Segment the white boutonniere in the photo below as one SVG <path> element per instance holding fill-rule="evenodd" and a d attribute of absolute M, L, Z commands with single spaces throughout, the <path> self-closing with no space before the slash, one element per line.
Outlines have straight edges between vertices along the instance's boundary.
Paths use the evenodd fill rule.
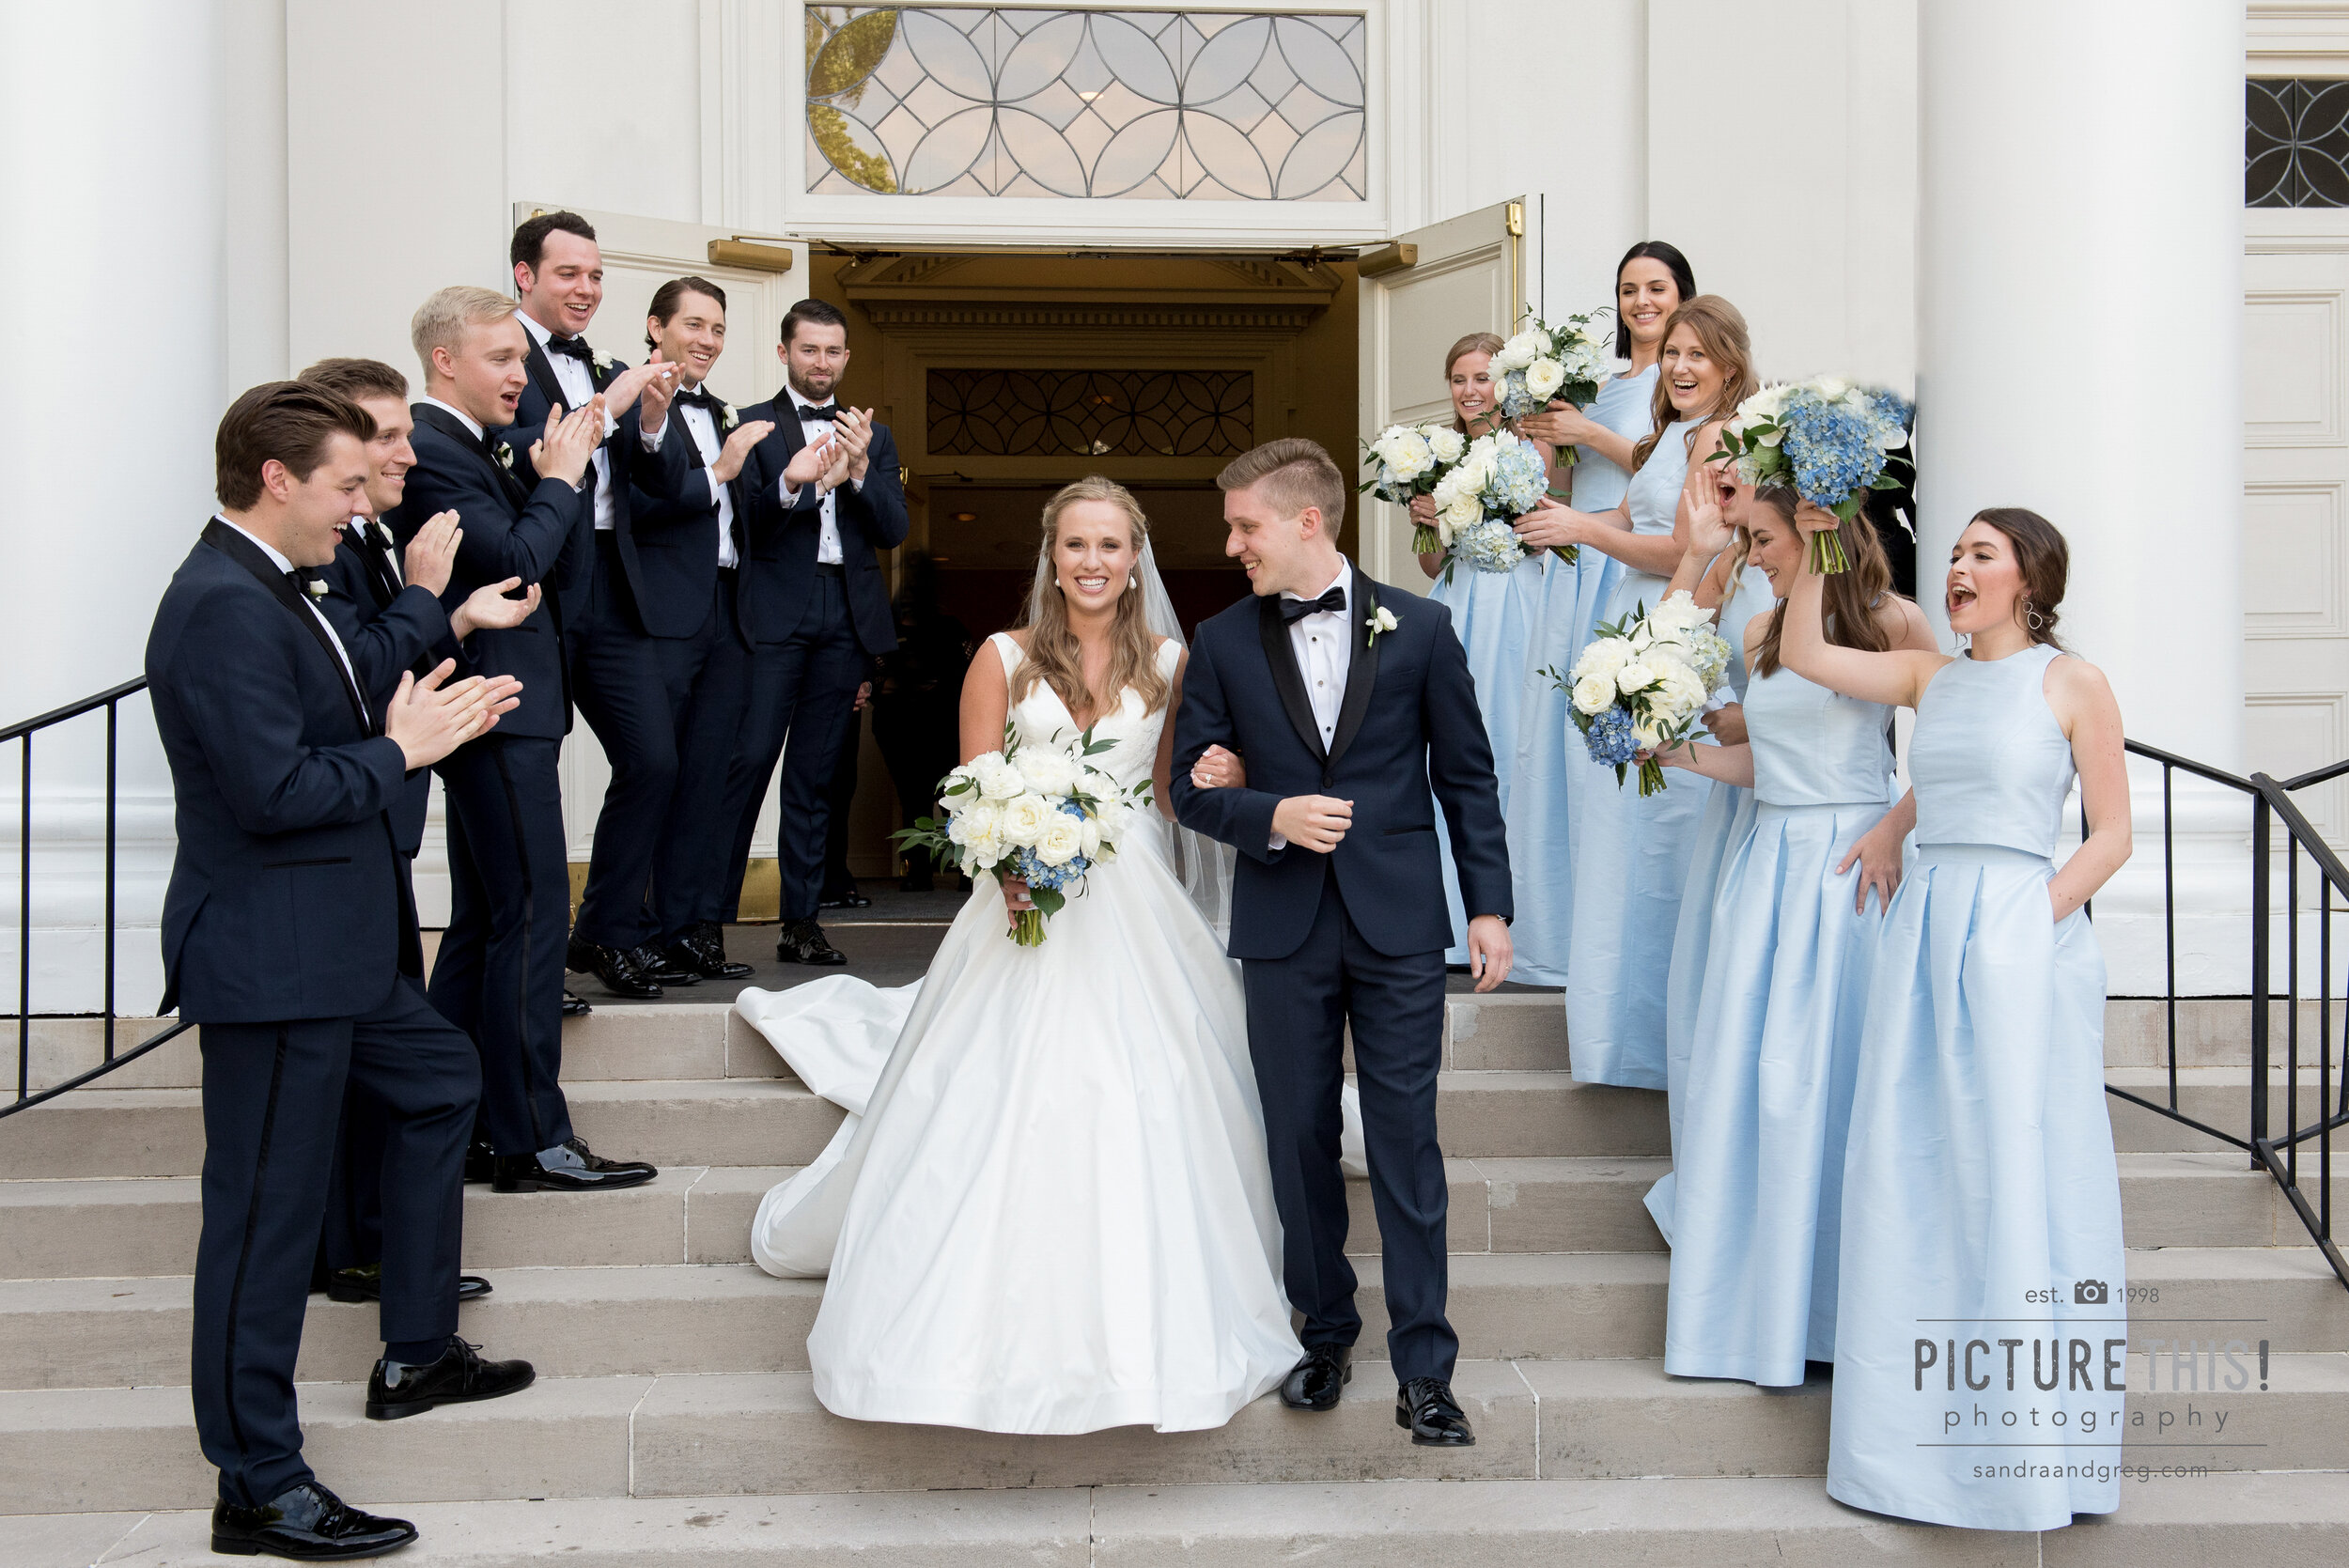
<path fill-rule="evenodd" d="M 1399 623 L 1392 613 L 1381 604 L 1366 621 L 1368 644 L 1374 646 L 1380 634 L 1396 629 Z"/>
<path fill-rule="evenodd" d="M 722 431 L 731 431 L 739 424 L 739 416 L 733 407 L 729 405 L 723 408 L 719 423 Z"/>
<path fill-rule="evenodd" d="M 614 362 L 610 356 L 600 351 L 591 349 L 591 362 L 598 372 L 608 375 L 613 371 Z"/>
<path fill-rule="evenodd" d="M 303 586 L 308 594 L 314 598 L 323 598 L 330 593 L 329 585 L 321 578 L 312 577 L 305 580 Z"/>
<path fill-rule="evenodd" d="M 509 473 L 513 470 L 515 460 L 513 448 L 509 444 L 501 443 L 495 449 L 495 458 L 500 466 Z"/>

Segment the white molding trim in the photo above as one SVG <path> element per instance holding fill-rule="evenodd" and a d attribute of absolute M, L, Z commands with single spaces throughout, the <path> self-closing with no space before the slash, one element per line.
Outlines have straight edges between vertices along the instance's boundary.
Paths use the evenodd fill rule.
<path fill-rule="evenodd" d="M 2254 0 L 2248 8 L 2246 48 L 2246 75 L 2349 76 L 2349 5 L 2340 0 Z"/>

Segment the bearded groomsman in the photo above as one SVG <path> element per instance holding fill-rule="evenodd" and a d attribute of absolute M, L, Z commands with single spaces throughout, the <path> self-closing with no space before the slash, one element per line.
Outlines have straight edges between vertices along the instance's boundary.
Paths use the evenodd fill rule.
<path fill-rule="evenodd" d="M 744 471 L 751 508 L 746 603 L 754 645 L 750 707 L 729 778 L 735 825 L 725 904 L 736 906 L 767 784 L 782 757 L 778 841 L 781 884 L 780 960 L 813 965 L 844 964 L 816 921 L 830 812 L 827 796 L 852 703 L 871 660 L 897 646 L 888 591 L 874 552 L 902 545 L 910 526 L 893 436 L 866 409 L 840 408 L 832 398 L 849 359 L 846 318 L 829 303 L 810 299 L 796 303 L 783 319 L 779 350 L 787 384 L 773 400 L 742 411 L 743 419 L 774 421 L 777 437 L 752 451 Z"/>
<path fill-rule="evenodd" d="M 742 584 L 749 509 L 741 472 L 749 455 L 775 428 L 770 421 L 745 420 L 708 389 L 707 380 L 725 345 L 725 295 L 718 284 L 690 275 L 665 284 L 653 295 L 646 322 L 646 342 L 656 360 L 678 365 L 680 381 L 673 411 L 693 474 L 674 502 L 634 496 L 635 594 L 665 681 L 673 747 L 659 759 L 674 773 L 674 788 L 660 811 L 650 899 L 639 904 L 640 929 L 671 967 L 713 979 L 741 979 L 752 970 L 726 958 L 723 944 L 727 849 L 732 842 L 732 818 L 724 815 L 729 767 L 747 709 L 752 646 L 746 628 Z"/>
<path fill-rule="evenodd" d="M 574 212 L 539 213 L 517 227 L 509 244 L 509 259 L 528 343 L 527 378 L 514 418 L 524 432 L 536 432 L 553 408 L 576 409 L 600 395 L 607 411 L 606 437 L 591 462 L 591 533 L 559 582 L 575 702 L 603 747 L 612 772 L 595 833 L 589 874 L 567 952 L 567 968 L 595 974 L 614 995 L 644 999 L 659 998 L 662 986 L 697 984 L 698 972 L 665 965 L 643 927 L 644 896 L 661 818 L 675 780 L 674 742 L 656 626 L 670 624 L 666 604 L 647 601 L 633 528 L 635 489 L 660 499 L 677 495 L 686 477 L 685 442 L 663 440 L 677 366 L 657 361 L 633 368 L 590 347 L 583 336 L 603 299 L 603 270 L 593 226 Z"/>
<path fill-rule="evenodd" d="M 366 697 L 354 659 L 316 602 L 316 571 L 333 559 L 339 531 L 364 508 L 373 423 L 362 409 L 324 388 L 282 381 L 251 388 L 224 414 L 215 439 L 220 505 L 162 598 L 146 650 L 146 671 L 177 800 L 177 852 L 161 924 L 166 987 L 161 1005 L 203 1028 L 203 1219 L 193 1288 L 193 1404 L 202 1452 L 219 1472 L 210 1544 L 215 1552 L 315 1560 L 376 1556 L 415 1539 L 413 1526 L 350 1508 L 318 1481 L 304 1459 L 294 1378 L 338 1114 L 348 1079 L 365 1082 L 392 1108 L 386 1155 L 384 1352 L 370 1378 L 365 1414 L 381 1421 L 514 1392 L 533 1381 L 528 1362 L 485 1362 L 456 1334 L 463 1152 L 481 1082 L 473 1046 L 425 1000 L 418 932 L 391 819 L 406 778 L 493 725 L 517 692 L 512 681 L 403 676 L 387 702 Z"/>
<path fill-rule="evenodd" d="M 563 959 L 568 926 L 568 873 L 558 770 L 558 750 L 571 724 L 566 608 L 562 594 L 549 591 L 517 627 L 476 632 L 467 649 L 475 668 L 523 681 L 522 704 L 486 742 L 464 748 L 439 768 L 447 801 L 452 913 L 432 973 L 430 999 L 442 1013 L 474 1036 L 483 1063 L 482 1125 L 497 1190 L 602 1190 L 643 1184 L 657 1173 L 649 1164 L 601 1159 L 574 1135 L 560 1082 Z M 587 548 L 594 457 L 604 444 L 607 416 L 601 397 L 507 435 L 528 380 L 529 339 L 511 300 L 486 289 L 453 286 L 428 298 L 411 323 L 427 395 L 415 408 L 415 466 L 407 475 L 404 513 L 423 517 L 454 510 L 463 525 L 445 603 L 511 581 L 529 588 L 559 582 L 568 562 Z"/>

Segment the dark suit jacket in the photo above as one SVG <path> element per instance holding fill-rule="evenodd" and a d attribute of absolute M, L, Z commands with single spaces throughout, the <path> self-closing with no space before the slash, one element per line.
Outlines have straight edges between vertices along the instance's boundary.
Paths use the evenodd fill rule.
<path fill-rule="evenodd" d="M 1296 951 L 1312 928 L 1326 876 L 1334 876 L 1349 917 L 1372 947 L 1392 957 L 1439 950 L 1452 944 L 1430 794 L 1443 808 L 1467 913 L 1514 917 L 1513 894 L 1492 754 L 1466 658 L 1445 605 L 1371 582 L 1357 567 L 1348 616 L 1354 645 L 1338 722 L 1326 755 L 1276 597 L 1245 599 L 1201 624 L 1191 648 L 1177 724 L 1171 793 L 1182 824 L 1238 848 L 1229 952 L 1237 958 L 1280 959 Z M 1324 794 L 1353 801 L 1352 827 L 1329 856 L 1297 846 L 1270 849 L 1273 810 L 1282 798 Z M 1242 755 L 1249 779 L 1242 788 L 1198 789 L 1190 783 L 1190 767 L 1211 743 Z M 1399 624 L 1373 640 L 1367 635 L 1370 614 L 1382 602 Z"/>
<path fill-rule="evenodd" d="M 361 714 L 340 663 L 285 579 L 250 542 L 213 523 L 179 569 L 162 598 L 145 652 L 153 712 L 174 779 L 178 845 L 161 923 L 166 989 L 160 1007 L 199 1023 L 269 1022 L 358 1016 L 382 1003 L 400 972 L 422 973 L 414 913 L 389 815 L 407 773 L 401 750 Z"/>
<path fill-rule="evenodd" d="M 629 542 L 621 546 L 622 561 L 630 563 L 630 580 L 641 629 L 650 637 L 683 638 L 696 635 L 710 611 L 717 569 L 719 508 L 707 476 L 707 465 L 686 424 L 683 409 L 673 407 L 668 417 L 673 427 L 662 447 L 677 446 L 686 466 L 673 496 L 658 497 L 638 487 L 630 497 Z M 738 563 L 747 560 L 747 492 L 739 474 L 727 487 L 733 509 L 732 526 Z M 739 413 L 721 402 L 715 420 L 720 444 L 740 422 Z M 736 632 L 747 639 L 747 629 L 738 627 Z"/>
<path fill-rule="evenodd" d="M 423 675 L 443 659 L 463 657 L 451 632 L 448 613 L 437 598 L 421 587 L 403 585 L 396 573 L 385 569 L 386 557 L 397 561 L 397 547 L 386 524 L 362 519 L 352 526 L 363 531 L 357 539 L 348 528 L 334 559 L 319 572 L 330 591 L 319 603 L 345 644 L 371 708 L 379 720 L 406 670 Z M 412 858 L 420 849 L 428 806 L 429 770 L 419 769 L 411 775 L 392 814 L 396 841 L 402 853 Z"/>
<path fill-rule="evenodd" d="M 452 610 L 478 587 L 515 577 L 546 589 L 539 607 L 516 629 L 477 630 L 468 641 L 469 666 L 474 674 L 513 675 L 523 683 L 519 707 L 500 719 L 498 733 L 510 737 L 560 739 L 570 728 L 569 672 L 563 603 L 552 587 L 571 561 L 593 552 L 585 536 L 592 526 L 591 496 L 554 478 L 525 482 L 526 458 L 501 441 L 499 450 L 511 455 L 510 463 L 494 459 L 459 421 L 434 405 L 414 405 L 416 465 L 409 472 L 400 514 L 408 537 L 430 516 L 451 508 L 459 513 L 463 538 L 443 604 Z"/>
<path fill-rule="evenodd" d="M 813 484 L 800 489 L 794 508 L 782 506 L 779 479 L 791 459 L 805 444 L 795 405 L 786 390 L 770 400 L 739 410 L 742 420 L 773 420 L 778 428 L 750 452 L 741 477 L 752 500 L 743 596 L 754 640 L 766 643 L 786 642 L 797 629 L 810 596 L 820 536 L 820 500 Z M 835 492 L 835 519 L 841 541 L 847 601 L 859 643 L 868 658 L 894 650 L 897 643 L 887 587 L 874 552 L 902 544 L 910 529 L 893 436 L 886 427 L 875 426 L 863 484 L 845 486 Z"/>
<path fill-rule="evenodd" d="M 636 606 L 646 601 L 632 529 L 632 486 L 659 498 L 679 494 L 691 442 L 678 431 L 666 431 L 657 453 L 644 453 L 637 408 L 630 408 L 603 444 L 611 468 L 614 536 L 628 589 Z M 550 410 L 558 403 L 572 411 L 547 353 L 525 326 L 530 344 L 526 365 L 529 378 L 520 396 L 515 424 L 490 435 L 506 440 L 516 454 L 515 471 L 528 484 L 538 478 L 527 457 L 532 444 L 542 437 Z M 594 567 L 592 540 L 583 543 L 578 554 L 566 560 L 558 582 L 548 585 L 576 594 L 587 584 Z M 599 393 L 629 365 L 612 358 L 589 367 L 591 382 Z M 594 489 L 591 482 L 579 494 L 588 532 L 593 532 Z"/>

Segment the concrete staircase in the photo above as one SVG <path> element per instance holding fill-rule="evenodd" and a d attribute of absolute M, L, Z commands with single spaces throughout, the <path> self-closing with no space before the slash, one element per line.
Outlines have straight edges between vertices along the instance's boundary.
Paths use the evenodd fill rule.
<path fill-rule="evenodd" d="M 898 1564 L 1258 1562 L 1309 1556 L 1347 1563 L 1707 1562 L 2196 1563 L 2254 1554 L 2264 1566 L 2349 1559 L 2349 1299 L 2269 1181 L 2217 1144 L 2151 1114 L 2116 1105 L 2132 1286 L 2159 1288 L 2158 1305 L 2135 1308 L 2134 1340 L 2209 1338 L 2208 1320 L 2259 1320 L 2219 1331 L 2269 1342 L 2266 1390 L 2194 1389 L 2166 1357 L 2132 1357 L 2129 1405 L 2173 1444 L 2129 1459 L 2207 1472 L 2125 1484 L 2119 1515 L 2035 1538 L 1911 1527 L 1842 1507 L 1824 1497 L 1828 1384 L 1783 1391 L 1665 1377 L 1660 1361 L 1668 1258 L 1640 1200 L 1668 1161 L 1662 1096 L 1573 1083 L 1557 997 L 1453 998 L 1439 1110 L 1452 1188 L 1453 1318 L 1464 1343 L 1456 1387 L 1481 1436 L 1471 1451 L 1414 1450 L 1394 1425 L 1385 1367 L 1364 1363 L 1336 1415 L 1307 1418 L 1263 1400 L 1219 1432 L 1020 1438 L 838 1421 L 814 1401 L 803 1346 L 822 1284 L 769 1280 L 747 1262 L 747 1223 L 761 1192 L 823 1146 L 839 1114 L 791 1079 L 766 1042 L 721 1006 L 608 1007 L 568 1027 L 566 1070 L 579 1129 L 596 1146 L 661 1162 L 661 1180 L 625 1195 L 467 1195 L 466 1264 L 497 1288 L 463 1315 L 466 1337 L 537 1363 L 541 1381 L 523 1396 L 387 1425 L 361 1418 L 376 1312 L 314 1298 L 300 1374 L 312 1462 L 354 1501 L 415 1517 L 427 1538 L 408 1558 L 474 1565 L 869 1561 Z M 201 1137 L 192 1040 L 0 1128 L 0 1564 L 201 1561 L 211 1478 L 194 1444 L 185 1382 Z M 2217 1126 L 2242 1121 L 2241 1072 L 2217 1029 L 2181 1076 L 2187 1102 Z M 2112 1078 L 2152 1086 L 2143 1009 L 2114 1003 Z M 37 1078 L 95 1056 L 95 1033 L 61 1024 L 42 1037 Z M 1374 1266 L 1364 1271 L 1365 1351 L 1380 1346 L 1385 1322 Z M 1377 1251 L 1366 1190 L 1356 1191 L 1356 1250 Z"/>

